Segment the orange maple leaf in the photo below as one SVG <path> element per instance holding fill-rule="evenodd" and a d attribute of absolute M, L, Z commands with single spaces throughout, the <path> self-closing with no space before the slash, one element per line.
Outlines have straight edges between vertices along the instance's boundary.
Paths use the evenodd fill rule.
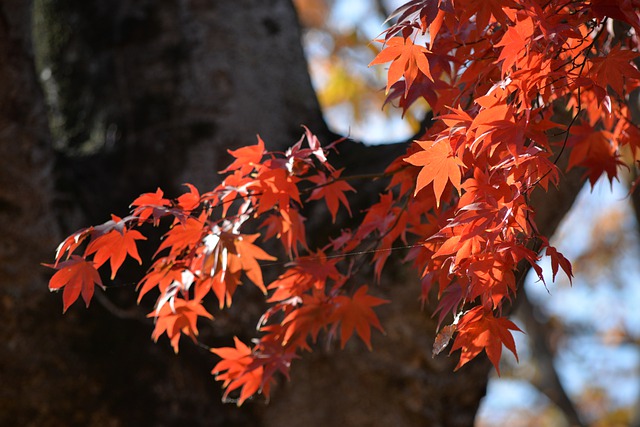
<path fill-rule="evenodd" d="M 229 232 L 214 230 L 214 233 L 208 235 L 203 239 L 204 245 L 204 256 L 197 261 L 199 265 L 191 267 L 196 271 L 201 271 L 208 276 L 201 284 L 200 288 L 204 291 L 211 289 L 218 299 L 220 308 L 222 308 L 226 305 L 231 306 L 233 295 L 236 289 L 241 283 L 240 277 L 242 269 L 242 265 L 238 256 L 236 245 L 237 239 L 242 237 Z"/>
<path fill-rule="evenodd" d="M 457 370 L 475 357 L 484 349 L 498 374 L 500 374 L 499 363 L 503 344 L 513 353 L 517 361 L 518 357 L 514 340 L 509 330 L 514 330 L 522 332 L 514 323 L 503 317 L 494 317 L 493 312 L 481 306 L 478 306 L 468 311 L 460 320 L 457 329 L 458 334 L 453 344 L 451 352 L 461 349 L 462 352 L 456 370 Z"/>
<path fill-rule="evenodd" d="M 405 97 L 416 78 L 419 71 L 433 81 L 427 56 L 431 52 L 423 46 L 414 44 L 411 39 L 402 37 L 393 37 L 386 42 L 387 47 L 380 52 L 369 65 L 381 64 L 392 61 L 388 71 L 388 75 L 386 93 L 389 93 L 390 87 L 404 76 L 405 80 Z M 377 41 L 384 42 L 382 39 Z"/>
<path fill-rule="evenodd" d="M 139 292 L 137 302 L 139 303 L 145 294 L 155 287 L 158 287 L 161 293 L 164 293 L 168 286 L 175 281 L 180 281 L 184 267 L 176 266 L 168 257 L 164 257 L 157 260 L 149 271 L 140 281 L 136 288 Z"/>
<path fill-rule="evenodd" d="M 325 326 L 330 321 L 329 310 L 331 306 L 326 303 L 326 297 L 305 294 L 302 298 L 302 303 L 299 307 L 292 311 L 282 320 L 281 324 L 284 331 L 282 335 L 282 346 L 292 345 L 311 350 L 307 343 L 307 336 L 310 335 L 314 343 L 319 333 Z"/>
<path fill-rule="evenodd" d="M 372 349 L 370 339 L 372 326 L 384 333 L 384 331 L 375 313 L 371 308 L 390 302 L 387 300 L 381 299 L 367 294 L 368 286 L 361 286 L 354 294 L 353 297 L 343 296 L 337 296 L 334 300 L 335 308 L 331 316 L 330 322 L 335 322 L 335 328 L 340 321 L 341 328 L 340 332 L 341 340 L 341 347 L 342 349 L 355 330 L 360 337 L 370 350 Z"/>
<path fill-rule="evenodd" d="M 183 184 L 189 188 L 189 192 L 185 193 L 178 197 L 177 202 L 179 207 L 186 212 L 190 212 L 200 205 L 201 198 L 199 192 L 196 187 L 191 184 L 187 183 Z"/>
<path fill-rule="evenodd" d="M 273 237 L 278 238 L 285 248 L 291 259 L 293 255 L 298 256 L 298 245 L 308 250 L 306 239 L 305 224 L 306 218 L 300 214 L 297 209 L 292 209 L 288 210 L 280 210 L 279 215 L 272 214 L 267 217 L 259 228 L 266 228 L 263 238 L 267 240 Z"/>
<path fill-rule="evenodd" d="M 490 300 L 495 309 L 500 306 L 503 299 L 508 298 L 516 293 L 516 283 L 515 276 L 513 272 L 514 266 L 493 254 L 478 257 L 471 262 L 467 270 L 470 281 L 470 289 L 466 298 L 472 300 L 480 296 L 487 304 Z"/>
<path fill-rule="evenodd" d="M 86 249 L 85 256 L 95 253 L 93 261 L 97 269 L 101 266 L 109 259 L 112 273 L 110 278 L 113 280 L 118 270 L 126 258 L 127 254 L 142 264 L 142 262 L 137 250 L 135 240 L 147 240 L 139 231 L 127 229 L 126 227 L 115 227 L 105 234 L 100 235 L 92 239 Z M 120 218 L 113 216 L 113 220 L 118 223 Z"/>
<path fill-rule="evenodd" d="M 257 260 L 264 260 L 273 261 L 277 259 L 267 253 L 259 247 L 252 243 L 261 235 L 259 234 L 255 234 L 251 235 L 242 235 L 235 240 L 235 248 L 237 252 L 237 256 L 241 264 L 242 269 L 246 275 L 263 293 L 267 292 L 263 282 L 262 272 Z"/>
<path fill-rule="evenodd" d="M 244 344 L 236 337 L 234 337 L 235 347 L 212 348 L 211 351 L 223 359 L 213 368 L 212 374 L 216 375 L 217 380 L 224 381 L 223 387 L 226 388 L 223 399 L 227 399 L 230 392 L 241 387 L 240 395 L 237 403 L 239 407 L 244 401 L 263 388 L 265 395 L 268 395 L 268 383 L 263 385 L 264 370 L 263 366 L 253 366 L 254 359 L 251 348 Z"/>
<path fill-rule="evenodd" d="M 181 252 L 185 248 L 200 242 L 203 232 L 204 226 L 204 222 L 190 217 L 184 223 L 174 224 L 170 230 L 165 235 L 165 239 L 157 249 L 156 254 L 167 248 L 171 248 L 169 253 L 174 254 Z"/>
<path fill-rule="evenodd" d="M 236 289 L 241 283 L 241 271 L 237 257 L 232 255 L 228 257 L 229 265 L 226 271 L 221 270 L 215 273 L 215 275 L 206 279 L 200 283 L 197 289 L 203 291 L 210 288 L 216 296 L 219 302 L 219 308 L 222 309 L 226 306 L 230 307 L 232 303 L 232 299 Z"/>
<path fill-rule="evenodd" d="M 87 308 L 94 293 L 94 283 L 104 288 L 98 272 L 93 262 L 76 255 L 71 255 L 69 260 L 61 262 L 56 266 L 45 264 L 50 267 L 59 269 L 49 281 L 49 290 L 56 291 L 64 287 L 63 298 L 63 313 L 78 299 L 81 293 Z"/>
<path fill-rule="evenodd" d="M 414 195 L 429 184 L 433 182 L 434 193 L 436 198 L 436 206 L 439 206 L 441 197 L 447 183 L 449 180 L 460 193 L 461 186 L 461 167 L 464 167 L 464 163 L 454 155 L 448 140 L 443 138 L 436 141 L 416 141 L 422 150 L 404 159 L 407 162 L 415 166 L 422 166 L 417 178 L 417 183 Z"/>
<path fill-rule="evenodd" d="M 164 332 L 170 338 L 175 354 L 179 349 L 178 345 L 181 334 L 185 334 L 193 339 L 198 336 L 197 321 L 197 315 L 210 319 L 214 318 L 202 305 L 199 300 L 193 300 L 187 301 L 181 298 L 175 298 L 171 304 L 164 304 L 159 311 L 154 310 L 146 316 L 149 317 L 154 317 L 156 320 L 152 337 L 155 343 Z"/>
<path fill-rule="evenodd" d="M 259 200 L 257 203 L 257 216 L 277 206 L 278 210 L 289 210 L 291 200 L 300 203 L 299 191 L 297 185 L 298 179 L 289 175 L 287 169 L 268 169 L 260 173 L 255 181 L 247 186 L 254 191 Z"/>
<path fill-rule="evenodd" d="M 133 215 L 138 216 L 140 224 L 144 222 L 151 216 L 153 216 L 153 220 L 154 226 L 158 224 L 160 218 L 164 215 L 165 211 L 163 207 L 171 205 L 171 202 L 163 197 L 164 195 L 163 191 L 158 187 L 155 193 L 145 193 L 135 199 L 130 206 L 137 208 L 133 210 Z"/>
<path fill-rule="evenodd" d="M 507 72 L 521 57 L 526 56 L 526 47 L 533 34 L 535 27 L 530 17 L 517 22 L 514 26 L 509 26 L 499 43 L 494 46 L 503 48 L 496 63 L 503 61 L 501 69 L 503 77 Z M 476 2 L 480 4 L 485 2 Z"/>
<path fill-rule="evenodd" d="M 338 179 L 343 169 L 341 169 L 336 171 L 331 178 L 328 178 L 325 173 L 319 171 L 317 175 L 309 176 L 309 180 L 319 185 L 319 187 L 314 189 L 307 201 L 324 199 L 331 214 L 333 223 L 335 223 L 338 208 L 341 202 L 345 206 L 351 216 L 351 210 L 345 192 L 350 191 L 354 192 L 357 190 L 354 189 L 345 181 Z"/>
<path fill-rule="evenodd" d="M 259 142 L 255 145 L 242 147 L 235 150 L 226 150 L 236 159 L 228 167 L 219 173 L 223 173 L 239 169 L 242 175 L 246 175 L 253 170 L 255 166 L 259 165 L 265 152 L 265 146 L 264 142 L 258 134 L 257 138 Z"/>

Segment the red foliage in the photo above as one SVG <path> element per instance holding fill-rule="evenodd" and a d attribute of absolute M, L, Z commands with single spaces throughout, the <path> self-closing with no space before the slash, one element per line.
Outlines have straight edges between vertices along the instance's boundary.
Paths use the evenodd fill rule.
<path fill-rule="evenodd" d="M 386 192 L 366 212 L 358 227 L 327 239 L 326 247 L 308 248 L 301 207 L 316 200 L 324 201 L 334 222 L 339 219 L 341 205 L 351 214 L 347 193 L 353 191 L 345 176 L 328 162 L 328 151 L 309 130 L 286 153 L 268 153 L 264 141 L 228 152 L 234 158 L 222 183 L 204 195 L 188 184 L 189 191 L 172 201 L 159 189 L 134 200 L 131 216 L 79 231 L 64 240 L 57 250 L 50 290 L 64 289 L 63 303 L 65 311 L 81 295 L 88 305 L 96 284 L 103 285 L 96 269 L 109 260 L 113 279 L 127 255 L 141 262 L 135 242 L 145 239 L 136 228 L 169 220 L 169 227 L 146 274 L 138 284 L 139 298 L 157 288 L 154 340 L 166 333 L 176 351 L 182 334 L 196 340 L 198 318 L 211 318 L 207 298 L 217 298 L 219 309 L 232 305 L 236 289 L 246 278 L 266 294 L 267 309 L 258 326 L 259 335 L 251 348 L 236 338 L 234 347 L 211 349 L 222 359 L 213 369 L 228 393 L 237 390 L 239 404 L 259 392 L 267 395 L 275 373 L 287 374 L 291 362 L 323 333 L 345 345 L 355 332 L 371 349 L 371 327 L 383 330 L 373 307 L 389 302 L 369 294 L 369 288 L 355 279 L 356 257 L 370 256 L 376 278 L 380 278 L 390 252 L 399 246 L 413 246 L 407 258 L 421 274 L 421 300 L 437 293 L 439 331 L 433 351 L 438 354 L 454 339 L 451 351 L 461 350 L 458 369 L 484 350 L 497 371 L 503 345 L 516 355 L 512 332 L 520 329 L 500 314 L 517 292 L 515 271 L 521 262 L 530 263 L 542 279 L 534 243 L 549 255 L 554 280 L 560 268 L 571 277 L 571 263 L 538 233 L 529 193 L 559 183 L 556 152 L 569 151 L 569 168 L 582 167 L 592 185 L 605 173 L 610 181 L 616 178 L 626 150 L 637 161 L 640 131 L 633 123 L 626 104 L 628 94 L 639 85 L 640 73 L 632 62 L 637 56 L 639 37 L 610 35 L 607 20 L 616 19 L 640 31 L 638 0 L 597 1 L 521 0 L 412 0 L 393 14 L 399 20 L 385 32 L 382 50 L 370 64 L 390 63 L 387 82 L 388 99 L 406 110 L 421 97 L 430 104 L 436 123 L 383 173 L 391 178 Z M 277 260 L 262 249 L 264 239 L 277 238 L 290 259 L 277 279 L 264 285 L 262 272 L 265 262 Z M 249 228 L 263 233 L 246 234 Z M 453 316 L 452 324 L 441 325 Z"/>
<path fill-rule="evenodd" d="M 499 363 L 502 351 L 503 344 L 518 358 L 516 351 L 514 340 L 509 330 L 521 331 L 514 323 L 503 317 L 495 317 L 492 311 L 479 306 L 470 310 L 463 315 L 457 326 L 457 335 L 452 347 L 451 352 L 461 349 L 461 355 L 456 370 L 474 358 L 484 349 L 499 375 Z"/>
<path fill-rule="evenodd" d="M 64 287 L 63 298 L 63 311 L 65 312 L 73 302 L 75 302 L 81 293 L 87 308 L 94 293 L 94 284 L 103 285 L 99 274 L 93 263 L 77 255 L 72 255 L 70 259 L 60 263 L 55 266 L 58 270 L 52 277 L 49 284 L 49 290 L 56 291 Z"/>

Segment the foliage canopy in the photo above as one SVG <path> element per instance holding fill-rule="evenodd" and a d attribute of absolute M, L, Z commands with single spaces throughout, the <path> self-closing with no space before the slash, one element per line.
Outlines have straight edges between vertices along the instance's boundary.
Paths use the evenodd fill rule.
<path fill-rule="evenodd" d="M 354 191 L 347 171 L 333 167 L 328 159 L 340 141 L 323 146 L 309 129 L 287 152 L 269 152 L 260 136 L 256 143 L 229 152 L 234 158 L 219 186 L 202 193 L 191 184 L 177 199 L 166 198 L 161 188 L 133 200 L 131 215 L 77 231 L 59 244 L 49 289 L 62 290 L 65 311 L 81 296 L 88 306 L 96 286 L 105 287 L 98 270 L 109 261 L 112 280 L 128 256 L 141 263 L 137 248 L 145 227 L 169 226 L 146 274 L 138 284 L 138 301 L 152 291 L 156 292 L 154 341 L 166 334 L 177 353 L 182 335 L 197 341 L 199 318 L 214 319 L 206 298 L 213 293 L 220 309 L 233 305 L 236 288 L 247 280 L 264 293 L 267 307 L 257 327 L 257 337 L 250 347 L 237 338 L 232 347 L 210 349 L 221 358 L 212 371 L 240 404 L 258 392 L 268 396 L 275 373 L 288 374 L 290 364 L 323 333 L 343 346 L 355 334 L 371 349 L 371 328 L 383 330 L 374 308 L 390 302 L 374 296 L 356 274 L 369 256 L 378 281 L 393 248 L 409 248 L 406 258 L 421 275 L 421 300 L 437 293 L 439 333 L 434 344 L 435 355 L 452 343 L 451 352 L 460 351 L 458 369 L 484 350 L 497 370 L 503 344 L 517 356 L 512 332 L 520 329 L 501 314 L 517 292 L 516 271 L 528 262 L 543 282 L 543 273 L 537 262 L 542 252 L 551 260 L 553 278 L 561 269 L 571 279 L 571 264 L 537 229 L 530 194 L 539 187 L 543 192 L 561 180 L 557 160 L 562 152 L 569 152 L 568 169 L 581 166 L 592 185 L 604 174 L 612 182 L 625 162 L 637 162 L 640 131 L 634 122 L 628 104 L 628 94 L 639 86 L 640 73 L 633 62 L 637 56 L 640 19 L 638 0 L 590 1 L 524 0 L 412 0 L 392 13 L 394 23 L 377 40 L 383 47 L 370 65 L 388 64 L 387 100 L 407 112 L 419 98 L 427 101 L 435 117 L 434 124 L 379 176 L 391 177 L 384 193 L 370 206 L 357 226 L 329 239 L 323 247 L 308 246 L 302 208 L 309 203 L 325 203 L 334 223 L 340 211 L 351 214 L 349 195 Z M 288 257 L 280 276 L 265 284 L 261 268 L 278 260 L 261 247 L 271 238 L 279 241 Z"/>

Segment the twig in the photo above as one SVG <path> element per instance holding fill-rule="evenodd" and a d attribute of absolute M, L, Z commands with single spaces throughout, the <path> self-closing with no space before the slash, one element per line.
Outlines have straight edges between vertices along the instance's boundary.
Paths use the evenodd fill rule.
<path fill-rule="evenodd" d="M 139 306 L 135 306 L 128 309 L 124 309 L 117 306 L 102 292 L 95 292 L 94 297 L 98 302 L 101 305 L 114 316 L 121 319 L 136 320 L 141 322 L 147 324 L 151 322 L 146 316 Z"/>
<path fill-rule="evenodd" d="M 550 343 L 550 330 L 546 324 L 539 320 L 536 308 L 528 297 L 525 289 L 521 289 L 518 298 L 518 314 L 525 325 L 531 346 L 532 358 L 541 374 L 529 382 L 550 399 L 564 414 L 571 426 L 587 426 L 582 420 L 575 406 L 563 387 L 554 364 L 554 355 Z"/>

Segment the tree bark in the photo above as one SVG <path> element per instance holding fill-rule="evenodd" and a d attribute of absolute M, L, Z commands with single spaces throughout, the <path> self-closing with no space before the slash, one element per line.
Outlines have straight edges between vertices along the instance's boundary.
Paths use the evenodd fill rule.
<path fill-rule="evenodd" d="M 299 138 L 303 123 L 324 137 L 327 132 L 309 77 L 300 42 L 300 33 L 291 4 L 285 0 L 258 1 L 254 0 L 208 2 L 175 0 L 115 0 L 39 0 L 43 16 L 42 36 L 38 37 L 46 67 L 50 67 L 52 78 L 47 86 L 58 119 L 54 131 L 58 146 L 79 152 L 70 160 L 68 183 L 86 182 L 85 186 L 76 189 L 90 212 L 88 216 L 101 220 L 113 206 L 127 206 L 133 196 L 143 191 L 153 191 L 158 184 L 176 187 L 187 181 L 202 188 L 209 188 L 218 181 L 217 171 L 223 169 L 229 159 L 226 150 L 255 143 L 258 132 L 272 149 L 283 149 Z"/>
<path fill-rule="evenodd" d="M 50 399 L 64 384 L 54 386 L 49 380 L 49 370 L 59 362 L 64 350 L 59 354 L 52 353 L 53 337 L 47 338 L 43 331 L 50 333 L 55 330 L 54 313 L 45 310 L 45 269 L 39 266 L 40 262 L 45 261 L 59 238 L 52 206 L 53 185 L 52 176 L 53 165 L 43 96 L 35 76 L 30 36 L 31 26 L 30 13 L 31 1 L 11 0 L 0 3 L 0 236 L 0 308 L 0 376 L 4 384 L 0 391 L 0 425 L 28 425 L 32 414 L 50 412 Z"/>
<path fill-rule="evenodd" d="M 54 208 L 64 232 L 107 220 L 111 210 L 122 215 L 135 195 L 162 187 L 173 196 L 184 181 L 209 189 L 228 160 L 226 149 L 253 143 L 260 132 L 270 149 L 283 149 L 299 138 L 304 123 L 326 143 L 335 137 L 325 125 L 308 75 L 293 5 L 287 0 L 200 1 L 196 0 L 37 0 L 36 38 L 45 88 L 51 108 L 50 123 L 57 156 L 57 190 L 61 196 L 52 203 L 52 157 L 42 105 L 29 52 L 29 6 L 22 0 L 4 2 L 5 30 L 16 29 L 22 66 L 32 71 L 18 73 L 24 86 L 12 86 L 6 78 L 0 82 L 6 88 L 29 86 L 31 91 L 10 92 L 29 112 L 42 136 L 19 153 L 27 157 L 40 153 L 43 166 L 33 165 L 11 178 L 31 184 L 36 208 L 26 208 L 22 231 L 42 229 L 33 258 L 26 258 L 29 238 L 16 243 L 16 253 L 26 257 L 14 276 L 28 281 L 30 292 L 46 287 L 41 278 L 27 279 L 38 262 L 51 259 L 55 226 L 51 224 Z M 15 333 L 24 343 L 6 366 L 17 372 L 29 373 L 34 361 L 49 357 L 32 376 L 41 379 L 34 387 L 21 387 L 20 401 L 1 413 L 26 425 L 217 425 L 314 426 L 318 425 L 470 426 L 486 388 L 489 363 L 482 357 L 453 374 L 454 358 L 430 358 L 435 326 L 427 311 L 421 313 L 417 299 L 419 292 L 418 279 L 399 265 L 378 290 L 394 302 L 379 311 L 388 335 L 374 337 L 374 353 L 355 341 L 344 351 L 322 348 L 294 363 L 291 382 L 278 387 L 269 406 L 250 402 L 240 409 L 220 403 L 219 387 L 207 373 L 216 361 L 203 350 L 184 342 L 176 359 L 166 342 L 150 343 L 151 325 L 140 316 L 141 321 L 114 318 L 109 310 L 113 304 L 136 316 L 132 286 L 123 286 L 120 292 L 109 291 L 112 305 L 93 304 L 88 313 L 78 304 L 51 325 L 54 310 L 61 311 L 59 298 L 47 298 L 46 308 L 30 312 Z M 211 345 L 229 344 L 232 334 L 250 337 L 261 308 L 249 289 L 241 289 L 249 302 L 218 316 L 215 323 L 202 331 L 201 339 Z M 348 141 L 342 148 L 344 165 L 361 171 L 380 171 L 403 147 L 367 147 Z M 369 183 L 362 185 L 360 203 L 365 206 L 377 193 Z M 5 391 L 19 386 L 21 375 L 3 376 Z M 15 302 L 2 298 L 26 311 L 27 297 Z M 0 63 L 1 72 L 11 73 L 8 58 Z M 4 311 L 17 323 L 19 311 Z M 21 12 L 10 16 L 5 12 L 13 7 Z M 3 148 L 17 136 L 1 140 Z M 10 38 L 1 37 L 2 52 Z M 544 201 L 540 209 L 556 209 Z M 35 397 L 26 396 L 37 385 Z"/>

